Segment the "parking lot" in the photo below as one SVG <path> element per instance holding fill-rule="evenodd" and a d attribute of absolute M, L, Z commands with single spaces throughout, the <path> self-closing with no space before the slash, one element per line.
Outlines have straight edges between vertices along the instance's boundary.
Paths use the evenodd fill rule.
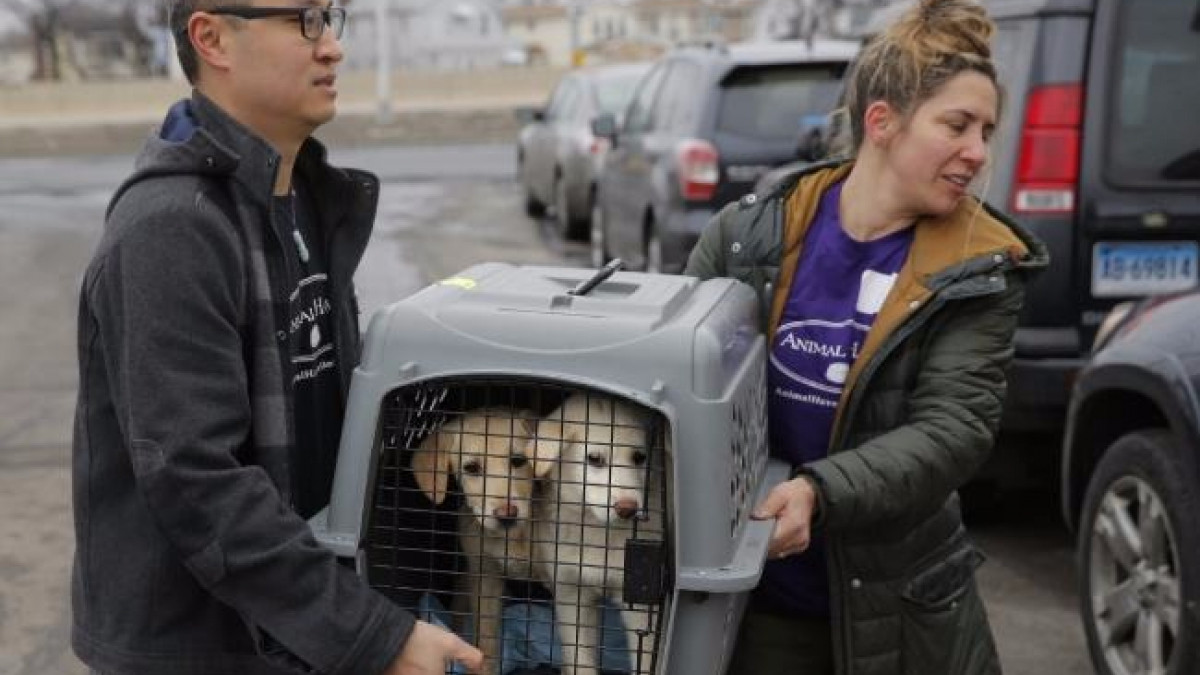
<path fill-rule="evenodd" d="M 70 621 L 68 594 L 72 535 L 69 487 L 69 444 L 74 398 L 74 317 L 78 279 L 99 230 L 100 217 L 111 185 L 127 165 L 128 157 L 0 160 L 0 184 L 6 209 L 0 216 L 0 306 L 5 316 L 0 339 L 0 483 L 0 508 L 9 516 L 0 522 L 0 673 L 7 675 L 78 675 L 85 671 L 67 649 Z M 366 312 L 480 261 L 583 265 L 587 254 L 585 244 L 565 244 L 551 233 L 552 224 L 533 222 L 524 215 L 513 177 L 511 145 L 436 147 L 398 147 L 342 152 L 342 161 L 378 170 L 384 179 L 379 225 L 359 280 Z M 995 518 L 974 524 L 973 531 L 990 561 L 981 568 L 980 578 L 1007 672 L 1023 675 L 1084 675 L 1091 672 L 1086 662 L 1077 611 L 1070 541 L 1060 523 L 1053 491 L 1014 495 L 1002 504 Z M 58 177 L 53 187 L 41 181 L 48 174 Z"/>

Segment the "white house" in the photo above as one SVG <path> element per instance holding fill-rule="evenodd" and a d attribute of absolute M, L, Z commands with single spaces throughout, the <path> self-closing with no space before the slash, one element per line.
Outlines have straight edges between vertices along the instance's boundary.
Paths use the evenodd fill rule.
<path fill-rule="evenodd" d="M 390 59 L 393 66 L 413 70 L 446 70 L 459 71 L 495 67 L 500 63 L 508 43 L 498 8 L 486 0 L 388 0 L 387 15 Z M 347 7 L 348 19 L 342 42 L 348 68 L 372 68 L 376 61 L 376 10 L 374 2 L 356 2 Z"/>
<path fill-rule="evenodd" d="M 891 0 L 764 0 L 754 19 L 752 32 L 756 39 L 775 40 L 804 38 L 810 33 L 838 37 L 854 37 L 858 29 L 876 9 L 891 4 Z"/>
<path fill-rule="evenodd" d="M 519 3 L 508 0 L 501 11 L 507 33 L 513 43 L 524 48 L 536 61 L 541 59 L 553 65 L 564 66 L 576 63 L 571 50 L 576 49 L 583 60 L 618 60 L 637 56 L 648 57 L 674 44 L 704 40 L 740 41 L 752 35 L 752 16 L 762 0 L 601 0 L 550 2 L 531 0 Z"/>
<path fill-rule="evenodd" d="M 761 0 L 637 0 L 633 6 L 643 37 L 673 44 L 710 40 L 733 42 L 748 39 L 752 34 L 752 20 Z"/>
<path fill-rule="evenodd" d="M 634 9 L 634 0 L 610 0 L 606 2 L 590 2 L 586 4 L 578 22 L 580 47 L 586 58 L 586 62 L 645 60 L 654 58 L 670 45 L 665 40 L 647 34 Z"/>
<path fill-rule="evenodd" d="M 542 60 L 549 64 L 559 66 L 627 58 L 645 51 L 633 48 L 643 39 L 636 15 L 632 10 L 633 0 L 591 0 L 587 2 L 565 2 L 553 4 L 511 4 L 502 10 L 507 33 L 515 45 L 524 49 L 534 62 Z"/>
<path fill-rule="evenodd" d="M 523 51 L 529 63 L 543 63 L 556 66 L 566 66 L 572 64 L 572 17 L 567 7 L 559 5 L 509 5 L 501 10 L 502 21 L 510 43 Z"/>

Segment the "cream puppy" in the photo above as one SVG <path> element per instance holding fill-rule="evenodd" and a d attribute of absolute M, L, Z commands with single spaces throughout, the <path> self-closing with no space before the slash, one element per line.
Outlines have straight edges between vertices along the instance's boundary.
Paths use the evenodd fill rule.
<path fill-rule="evenodd" d="M 466 596 L 470 599 L 472 616 L 476 619 L 475 634 L 478 645 L 485 655 L 485 672 L 491 675 L 499 670 L 502 600 L 505 577 L 530 578 L 530 519 L 535 481 L 534 466 L 526 454 L 537 416 L 529 411 L 494 407 L 473 411 L 446 423 L 422 442 L 413 455 L 411 467 L 417 484 L 433 503 L 440 504 L 445 500 L 449 476 L 455 477 L 463 495 L 464 506 L 459 518 L 459 536 L 468 565 Z"/>
<path fill-rule="evenodd" d="M 641 536 L 662 537 L 662 494 L 656 480 L 649 480 L 648 442 L 645 416 L 632 406 L 602 395 L 579 393 L 572 396 L 538 424 L 532 452 L 536 473 L 547 476 L 548 500 L 535 508 L 533 531 L 534 558 L 538 576 L 551 581 L 563 658 L 562 675 L 596 675 L 602 602 L 605 597 L 620 609 L 632 656 L 645 669 L 651 662 L 652 637 L 638 654 L 638 632 L 649 629 L 649 613 L 623 606 L 625 543 L 636 531 Z"/>

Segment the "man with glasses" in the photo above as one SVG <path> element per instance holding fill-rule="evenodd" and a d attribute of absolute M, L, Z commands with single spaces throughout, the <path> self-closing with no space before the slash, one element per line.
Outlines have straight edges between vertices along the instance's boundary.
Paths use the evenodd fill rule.
<path fill-rule="evenodd" d="M 374 175 L 331 167 L 311 133 L 335 115 L 344 10 L 309 0 L 171 0 L 169 6 L 180 62 L 195 92 L 172 108 L 110 204 L 104 234 L 82 283 L 79 317 L 80 388 L 76 416 L 73 484 L 77 543 L 73 585 L 73 648 L 94 671 L 111 675 L 277 675 L 285 673 L 440 675 L 451 661 L 480 668 L 481 653 L 452 634 L 401 611 L 318 544 L 305 522 L 328 503 L 347 387 L 361 348 L 352 278 L 370 234 L 380 187 Z"/>

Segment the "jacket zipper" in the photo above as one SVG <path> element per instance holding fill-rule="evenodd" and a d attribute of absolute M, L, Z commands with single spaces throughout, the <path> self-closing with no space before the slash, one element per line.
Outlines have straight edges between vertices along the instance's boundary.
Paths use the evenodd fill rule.
<path fill-rule="evenodd" d="M 775 285 L 777 281 L 780 267 L 780 260 L 776 260 L 774 265 L 775 273 L 771 274 L 762 266 L 756 267 L 756 273 L 761 275 L 763 283 L 759 309 L 761 325 L 769 326 L 771 322 L 771 315 L 774 304 Z M 771 240 L 778 240 L 782 238 L 781 222 L 781 209 L 776 201 L 762 207 L 771 209 L 771 217 L 775 235 Z M 768 355 L 771 349 L 770 341 L 768 339 Z"/>

